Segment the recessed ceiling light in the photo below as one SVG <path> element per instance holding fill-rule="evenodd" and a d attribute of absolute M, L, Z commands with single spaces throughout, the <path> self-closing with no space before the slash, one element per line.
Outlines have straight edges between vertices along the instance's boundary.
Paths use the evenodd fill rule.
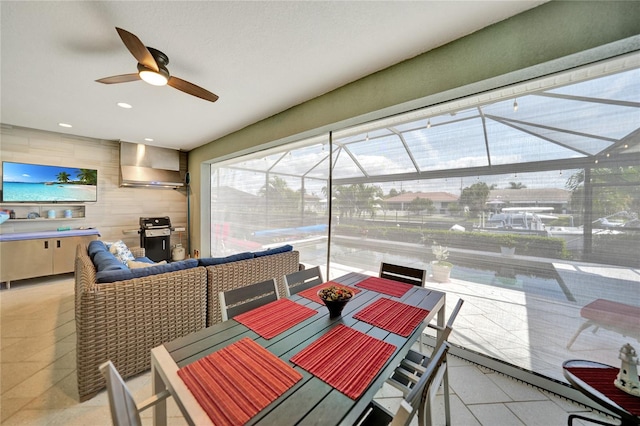
<path fill-rule="evenodd" d="M 132 107 L 133 106 L 127 103 L 122 102 L 118 102 L 117 105 L 118 106 L 125 109 L 131 109 Z"/>
<path fill-rule="evenodd" d="M 57 124 L 61 127 L 70 128 L 72 127 L 72 125 L 65 123 L 59 123 Z"/>
<path fill-rule="evenodd" d="M 144 140 L 148 142 L 152 142 L 155 140 L 152 138 L 145 138 Z"/>

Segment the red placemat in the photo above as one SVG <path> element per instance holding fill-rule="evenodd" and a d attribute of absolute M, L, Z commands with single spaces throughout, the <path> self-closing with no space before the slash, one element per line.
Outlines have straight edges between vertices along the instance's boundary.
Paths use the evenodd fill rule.
<path fill-rule="evenodd" d="M 249 338 L 244 338 L 239 341 L 179 369 L 178 374 L 215 425 L 237 425 L 245 423 L 299 381 L 303 377 L 289 365 Z"/>
<path fill-rule="evenodd" d="M 394 345 L 385 342 L 340 324 L 294 356 L 291 361 L 313 374 L 333 387 L 353 399 L 357 399 L 366 389 L 396 349 Z"/>
<path fill-rule="evenodd" d="M 312 316 L 318 313 L 315 310 L 298 304 L 288 299 L 279 299 L 263 306 L 241 314 L 234 317 L 233 319 L 243 324 L 264 338 L 269 339 Z"/>
<path fill-rule="evenodd" d="M 354 295 L 361 291 L 353 287 L 343 285 L 339 283 L 331 281 L 326 282 L 300 292 L 297 294 L 320 304 L 324 304 L 324 302 L 318 297 L 317 292 L 322 289 L 333 285 L 334 286 L 343 287 L 348 289 L 353 292 Z"/>
<path fill-rule="evenodd" d="M 614 384 L 615 380 L 620 369 L 614 368 L 599 368 L 577 367 L 567 367 L 566 369 L 580 379 L 600 392 L 620 406 L 631 413 L 636 416 L 640 416 L 640 397 L 631 395 L 617 388 Z"/>
<path fill-rule="evenodd" d="M 401 297 L 409 290 L 413 287 L 413 285 L 378 277 L 370 277 L 355 285 L 359 287 L 396 297 Z"/>
<path fill-rule="evenodd" d="M 381 298 L 356 313 L 353 318 L 366 322 L 380 328 L 405 337 L 409 336 L 424 319 L 429 314 L 428 310 L 413 306 L 386 298 Z"/>

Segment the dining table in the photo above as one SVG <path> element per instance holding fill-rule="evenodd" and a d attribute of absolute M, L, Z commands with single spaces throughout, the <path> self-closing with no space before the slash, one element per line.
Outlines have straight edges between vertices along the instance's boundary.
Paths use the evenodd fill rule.
<path fill-rule="evenodd" d="M 338 317 L 330 318 L 328 309 L 316 298 L 302 292 L 153 348 L 151 352 L 152 383 L 154 394 L 168 390 L 188 423 L 193 425 L 230 424 L 286 425 L 352 425 L 362 416 L 378 391 L 422 333 L 427 324 L 435 320 L 439 328 L 444 328 L 446 298 L 444 292 L 351 272 L 309 290 L 315 294 L 322 286 L 336 285 L 350 288 L 355 293 Z M 167 424 L 166 399 L 156 404 L 153 409 L 153 423 L 158 426 Z M 262 376 L 265 364 L 270 370 L 263 375 L 272 374 L 265 384 L 251 378 Z M 254 407 L 245 414 L 237 406 L 244 400 Z M 248 417 L 232 417 L 218 420 L 214 415 L 224 416 L 237 411 Z M 269 320 L 256 327 L 251 321 L 269 314 Z M 270 397 L 273 387 L 278 388 Z"/>

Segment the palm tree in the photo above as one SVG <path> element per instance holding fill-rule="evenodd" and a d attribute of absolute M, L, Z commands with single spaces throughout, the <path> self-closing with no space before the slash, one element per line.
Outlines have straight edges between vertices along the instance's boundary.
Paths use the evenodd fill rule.
<path fill-rule="evenodd" d="M 67 183 L 69 180 L 70 176 L 68 173 L 64 172 L 61 172 L 56 176 L 58 181 L 62 183 Z"/>
<path fill-rule="evenodd" d="M 296 211 L 299 209 L 300 201 L 300 195 L 296 193 L 293 189 L 289 188 L 287 182 L 283 179 L 277 176 L 274 176 L 269 180 L 268 185 L 263 185 L 258 194 L 264 197 L 269 197 L 270 203 L 275 209 L 282 211 Z"/>
<path fill-rule="evenodd" d="M 89 185 L 97 185 L 97 170 L 85 169 L 79 169 L 79 171 L 77 175 L 77 178 L 83 183 Z"/>
<path fill-rule="evenodd" d="M 350 217 L 354 216 L 359 217 L 368 212 L 373 217 L 375 214 L 376 199 L 382 197 L 383 193 L 382 189 L 378 186 L 362 184 L 354 184 L 347 186 L 338 186 L 334 189 L 336 200 L 336 207 L 340 213 L 341 217 L 347 216 Z"/>
<path fill-rule="evenodd" d="M 627 210 L 634 211 L 640 210 L 640 168 L 635 166 L 627 167 L 597 168 L 591 169 L 591 181 L 602 185 L 595 188 L 591 201 L 592 214 L 596 217 L 604 217 L 613 213 Z M 584 207 L 584 193 L 585 173 L 583 169 L 569 177 L 564 187 L 571 191 L 571 205 L 573 209 L 580 210 Z"/>
<path fill-rule="evenodd" d="M 349 186 L 344 186 L 340 185 L 334 188 L 335 198 L 335 206 L 339 213 L 340 217 L 351 217 L 355 209 L 354 197 L 352 189 L 353 185 Z"/>
<path fill-rule="evenodd" d="M 526 185 L 525 185 L 520 182 L 509 182 L 510 186 L 511 187 L 507 189 L 522 189 L 526 188 Z"/>

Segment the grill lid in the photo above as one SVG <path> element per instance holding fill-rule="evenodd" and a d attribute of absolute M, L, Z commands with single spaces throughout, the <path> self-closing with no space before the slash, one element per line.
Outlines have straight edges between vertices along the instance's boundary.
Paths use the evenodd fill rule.
<path fill-rule="evenodd" d="M 171 228 L 171 222 L 169 216 L 163 217 L 140 217 L 139 222 L 140 220 L 140 229 L 150 229 L 167 228 Z"/>

